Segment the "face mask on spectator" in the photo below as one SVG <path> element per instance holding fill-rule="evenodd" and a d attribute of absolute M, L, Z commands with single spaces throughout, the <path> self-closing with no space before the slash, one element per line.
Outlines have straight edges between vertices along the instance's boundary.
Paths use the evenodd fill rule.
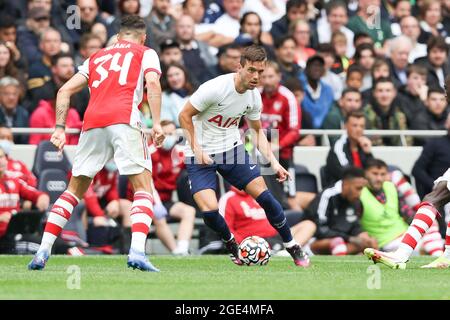
<path fill-rule="evenodd" d="M 104 168 L 109 172 L 113 172 L 117 171 L 117 167 L 114 161 L 109 161 L 105 164 Z"/>
<path fill-rule="evenodd" d="M 14 144 L 12 141 L 4 139 L 3 139 L 1 140 L 0 141 L 0 148 L 4 151 L 6 155 L 9 155 L 12 148 L 13 148 Z"/>
<path fill-rule="evenodd" d="M 173 148 L 177 141 L 177 138 L 175 136 L 171 135 L 167 136 L 166 136 L 162 145 L 162 148 L 165 150 L 171 150 Z"/>

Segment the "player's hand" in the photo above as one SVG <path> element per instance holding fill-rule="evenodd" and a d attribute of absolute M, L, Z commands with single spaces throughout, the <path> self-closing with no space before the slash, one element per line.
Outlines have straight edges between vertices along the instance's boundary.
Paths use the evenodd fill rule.
<path fill-rule="evenodd" d="M 47 194 L 43 194 L 38 197 L 36 204 L 36 208 L 41 211 L 46 211 L 49 207 L 50 203 L 50 199 L 48 195 Z"/>
<path fill-rule="evenodd" d="M 364 136 L 363 136 L 358 139 L 358 142 L 360 146 L 365 153 L 371 153 L 372 143 L 370 139 Z"/>
<path fill-rule="evenodd" d="M 277 176 L 277 181 L 281 183 L 282 182 L 286 181 L 287 179 L 292 180 L 292 178 L 289 173 L 285 168 L 281 166 L 281 164 L 277 161 L 276 163 L 272 164 L 272 168 Z"/>
<path fill-rule="evenodd" d="M 196 160 L 197 163 L 199 164 L 210 165 L 214 163 L 214 162 L 210 156 L 202 150 L 200 149 L 196 149 L 194 152 Z"/>
<path fill-rule="evenodd" d="M 151 133 L 152 139 L 154 143 L 157 148 L 161 147 L 163 142 L 165 138 L 165 136 L 162 129 L 160 124 L 154 124 Z"/>
<path fill-rule="evenodd" d="M 10 220 L 12 216 L 12 213 L 10 212 L 2 212 L 4 213 L 0 214 L 0 223 L 9 223 Z"/>
<path fill-rule="evenodd" d="M 52 135 L 50 140 L 54 146 L 58 149 L 59 153 L 62 153 L 64 147 L 66 142 L 65 130 L 61 128 L 56 128 L 53 134 Z"/>

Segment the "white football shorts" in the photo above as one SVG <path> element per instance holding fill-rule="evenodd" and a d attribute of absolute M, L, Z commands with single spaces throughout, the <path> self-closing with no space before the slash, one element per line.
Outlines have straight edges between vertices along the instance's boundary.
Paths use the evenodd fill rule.
<path fill-rule="evenodd" d="M 152 164 L 146 137 L 144 132 L 127 124 L 117 124 L 106 127 L 90 129 L 81 133 L 73 164 L 72 173 L 73 177 L 82 175 L 92 178 L 100 171 L 109 160 L 113 158 L 118 168 L 120 175 L 129 175 L 138 174 L 144 171 L 144 169 L 152 170 Z"/>
<path fill-rule="evenodd" d="M 447 183 L 447 187 L 449 190 L 450 192 L 450 167 L 441 177 L 437 178 L 434 182 L 435 185 L 442 181 L 446 181 Z"/>

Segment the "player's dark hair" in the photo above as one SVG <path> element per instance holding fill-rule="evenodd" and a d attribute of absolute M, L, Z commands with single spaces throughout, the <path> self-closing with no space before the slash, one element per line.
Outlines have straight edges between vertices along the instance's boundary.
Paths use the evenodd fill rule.
<path fill-rule="evenodd" d="M 369 170 L 371 168 L 388 168 L 388 165 L 383 160 L 374 158 L 369 158 L 366 162 L 365 166 L 365 170 Z"/>
<path fill-rule="evenodd" d="M 361 118 L 365 118 L 365 115 L 363 111 L 361 110 L 353 110 L 348 113 L 345 118 L 345 123 L 347 123 L 348 122 L 350 118 L 355 118 L 359 119 Z"/>
<path fill-rule="evenodd" d="M 245 48 L 242 53 L 240 61 L 241 66 L 244 67 L 247 61 L 252 62 L 261 62 L 267 60 L 267 55 L 265 50 L 262 46 L 256 45 L 252 45 Z"/>
<path fill-rule="evenodd" d="M 51 57 L 51 66 L 56 66 L 58 64 L 59 60 L 65 58 L 69 58 L 73 60 L 73 56 L 69 53 L 65 53 L 61 52 Z"/>
<path fill-rule="evenodd" d="M 356 167 L 352 166 L 348 166 L 350 167 L 346 167 L 343 171 L 342 178 L 342 180 L 352 180 L 358 178 L 365 178 L 365 173 L 363 169 Z"/>
<path fill-rule="evenodd" d="M 146 27 L 147 29 L 145 22 L 143 18 L 137 15 L 128 15 L 124 17 L 123 17 L 120 24 L 120 29 L 119 33 L 123 34 L 140 33 L 138 34 L 146 33 Z"/>
<path fill-rule="evenodd" d="M 432 95 L 430 94 L 436 93 L 444 95 L 446 94 L 445 90 L 440 87 L 435 86 L 430 88 L 429 89 L 427 93 L 427 98 L 428 98 Z"/>

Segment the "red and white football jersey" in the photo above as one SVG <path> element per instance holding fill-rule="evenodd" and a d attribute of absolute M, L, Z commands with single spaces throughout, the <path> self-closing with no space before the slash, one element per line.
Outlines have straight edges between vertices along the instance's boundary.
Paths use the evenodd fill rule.
<path fill-rule="evenodd" d="M 90 100 L 84 118 L 83 127 L 83 131 L 95 128 L 99 128 L 121 123 L 122 124 L 129 124 L 134 127 L 140 127 L 141 119 L 140 121 L 139 109 L 143 99 L 145 76 L 148 72 L 155 72 L 161 74 L 159 58 L 154 50 L 144 46 L 122 40 L 111 46 L 100 50 L 94 54 L 79 67 L 79 73 L 83 75 L 87 78 L 90 91 Z"/>

